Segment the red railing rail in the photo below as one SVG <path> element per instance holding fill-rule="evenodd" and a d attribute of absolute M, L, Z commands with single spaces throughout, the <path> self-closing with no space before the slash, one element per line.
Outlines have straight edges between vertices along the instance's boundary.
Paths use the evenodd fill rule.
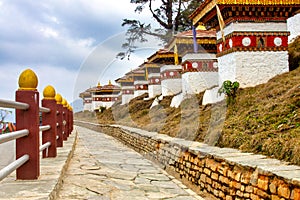
<path fill-rule="evenodd" d="M 42 157 L 57 157 L 57 147 L 63 147 L 63 140 L 67 140 L 73 129 L 73 112 L 71 107 L 61 95 L 56 93 L 55 89 L 49 85 L 44 89 L 43 94 L 44 97 L 41 102 L 42 107 L 40 107 L 39 94 L 36 88 L 37 88 L 38 80 L 36 75 L 32 70 L 28 69 L 21 73 L 19 80 L 19 88 L 16 92 L 16 96 L 15 101 L 0 99 L 0 107 L 16 109 L 16 131 L 6 134 L 0 135 L 0 144 L 13 140 L 16 140 L 16 160 L 7 166 L 0 170 L 0 181 L 6 177 L 16 169 L 16 178 L 22 180 L 29 180 L 38 179 L 40 172 L 40 152 L 42 152 Z M 40 137 L 42 137 L 42 144 L 40 144 Z M 42 125 L 40 122 L 41 119 Z"/>

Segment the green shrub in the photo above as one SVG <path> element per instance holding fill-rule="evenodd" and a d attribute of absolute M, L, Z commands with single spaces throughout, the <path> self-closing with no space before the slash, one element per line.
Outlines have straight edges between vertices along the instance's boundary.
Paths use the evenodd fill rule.
<path fill-rule="evenodd" d="M 232 82 L 228 80 L 227 80 L 223 82 L 222 86 L 218 91 L 219 95 L 220 94 L 222 93 L 226 95 L 227 99 L 227 104 L 230 104 L 234 103 L 236 96 L 237 89 L 239 88 L 239 83 L 237 81 L 233 82 Z"/>

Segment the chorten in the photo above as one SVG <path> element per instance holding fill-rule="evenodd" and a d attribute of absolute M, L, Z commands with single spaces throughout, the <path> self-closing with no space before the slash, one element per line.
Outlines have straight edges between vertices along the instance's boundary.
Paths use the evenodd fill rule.
<path fill-rule="evenodd" d="M 134 89 L 135 87 L 134 93 L 134 97 L 137 97 L 146 93 L 148 93 L 148 81 L 146 80 L 146 76 L 144 68 L 143 70 L 139 65 L 139 67 L 135 69 L 130 72 L 133 78 L 134 82 Z"/>
<path fill-rule="evenodd" d="M 180 92 L 181 92 L 181 65 L 178 64 L 181 62 L 181 57 L 178 56 L 176 51 L 173 50 L 173 52 L 166 49 L 161 49 L 154 54 L 148 58 L 148 62 L 151 63 L 161 63 L 160 71 L 161 87 L 162 96 L 167 96 L 176 94 Z"/>
<path fill-rule="evenodd" d="M 94 110 L 98 110 L 101 105 L 100 92 L 102 86 L 101 85 L 99 81 L 97 85 L 98 86 L 93 87 L 88 90 L 90 92 L 92 100 L 91 105 L 91 110 L 96 111 Z"/>
<path fill-rule="evenodd" d="M 216 32 L 213 30 L 203 30 L 199 29 L 199 30 L 190 31 L 186 31 L 179 33 L 175 36 L 167 47 L 169 49 L 174 48 L 175 45 L 177 45 L 179 55 L 182 55 L 182 61 L 181 65 L 182 69 L 182 94 L 184 95 L 195 94 L 203 91 L 208 88 L 218 85 L 218 70 L 216 54 Z"/>
<path fill-rule="evenodd" d="M 82 98 L 83 102 L 83 111 L 93 111 L 92 106 L 92 97 L 90 89 L 92 88 L 90 88 L 79 94 L 79 97 Z"/>
<path fill-rule="evenodd" d="M 253 86 L 266 82 L 271 78 L 277 75 L 288 71 L 288 39 L 289 33 L 287 30 L 287 19 L 299 12 L 300 6 L 300 0 L 205 0 L 190 17 L 194 26 L 201 24 L 205 25 L 208 30 L 213 28 L 217 30 L 217 52 L 219 72 L 219 86 L 226 80 L 238 81 L 241 87 Z"/>
<path fill-rule="evenodd" d="M 121 88 L 121 91 L 122 105 L 126 104 L 130 102 L 130 100 L 134 98 L 134 90 L 135 90 L 133 78 L 130 71 L 126 75 L 120 78 L 115 80 L 116 83 L 120 84 Z"/>
<path fill-rule="evenodd" d="M 99 107 L 104 107 L 108 108 L 112 106 L 118 99 L 121 89 L 118 85 L 113 85 L 110 80 L 108 84 L 108 85 L 101 86 L 100 82 L 98 82 L 97 86 L 88 89 L 84 92 L 80 93 L 80 97 L 84 100 L 84 110 L 93 111 L 97 111 L 101 108 Z"/>
<path fill-rule="evenodd" d="M 117 101 L 120 94 L 121 88 L 119 86 L 115 85 L 112 84 L 110 80 L 108 84 L 101 87 L 99 94 L 101 104 L 100 105 L 100 106 L 108 108 L 110 107 Z"/>
<path fill-rule="evenodd" d="M 145 74 L 145 80 L 147 81 L 148 87 L 148 97 L 151 98 L 156 97 L 154 96 L 159 95 L 161 94 L 161 90 L 160 73 L 160 64 L 156 63 L 144 62 L 140 67 L 140 69 L 143 69 Z"/>

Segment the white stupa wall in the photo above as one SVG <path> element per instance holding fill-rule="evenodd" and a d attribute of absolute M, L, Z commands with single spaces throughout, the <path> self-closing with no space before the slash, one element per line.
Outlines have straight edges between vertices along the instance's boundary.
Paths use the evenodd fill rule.
<path fill-rule="evenodd" d="M 162 90 L 161 85 L 149 85 L 148 88 L 149 98 L 152 98 L 162 93 Z"/>
<path fill-rule="evenodd" d="M 148 85 L 148 81 L 144 80 L 137 80 L 135 81 L 134 82 L 135 89 L 134 93 L 134 97 L 137 97 L 142 95 L 146 93 L 148 93 L 148 88 L 143 86 L 143 87 L 142 89 L 140 85 Z M 137 88 L 138 85 L 138 90 Z"/>
<path fill-rule="evenodd" d="M 160 78 L 160 73 L 149 73 L 148 78 L 148 85 L 149 83 L 148 88 L 149 98 L 153 98 L 154 97 L 161 94 L 162 93 L 161 89 Z M 151 80 L 153 81 L 155 82 L 151 82 Z"/>
<path fill-rule="evenodd" d="M 182 83 L 181 79 L 165 79 L 167 80 L 162 80 L 161 83 L 162 95 L 164 96 L 168 96 L 176 94 L 182 91 Z"/>
<path fill-rule="evenodd" d="M 298 14 L 292 17 L 287 20 L 287 26 L 289 32 L 290 30 L 289 42 L 293 42 L 291 41 L 296 37 L 300 35 L 300 14 Z"/>
<path fill-rule="evenodd" d="M 183 100 L 184 98 L 184 97 L 183 93 L 181 93 L 177 94 L 177 95 L 173 97 L 171 102 L 170 107 L 173 107 L 178 108 Z"/>
<path fill-rule="evenodd" d="M 182 81 L 181 77 L 177 77 L 173 71 L 177 71 L 178 74 L 180 70 L 181 72 L 182 66 L 180 65 L 165 65 L 161 67 L 161 74 L 162 78 L 161 83 L 162 96 L 168 96 L 172 95 L 177 94 L 182 91 Z M 172 73 L 174 74 L 173 78 L 170 74 Z M 167 74 L 169 74 L 170 78 L 165 78 L 168 76 Z"/>
<path fill-rule="evenodd" d="M 84 103 L 83 110 L 86 111 L 93 111 L 92 107 L 92 103 Z"/>
<path fill-rule="evenodd" d="M 148 92 L 148 90 L 135 90 L 134 93 L 134 98 L 142 95 Z"/>
<path fill-rule="evenodd" d="M 234 52 L 218 57 L 219 77 L 219 85 L 220 87 L 225 80 L 236 81 L 240 82 L 240 87 L 249 87 L 257 85 L 262 83 L 266 83 L 270 79 L 279 74 L 289 71 L 288 60 L 288 51 L 240 51 L 238 52 Z M 273 22 L 265 23 L 246 23 L 234 22 L 227 26 L 224 30 L 224 34 L 225 36 L 234 32 L 234 31 L 249 32 L 270 32 L 287 31 L 287 23 L 277 23 Z M 222 39 L 220 30 L 217 34 L 217 39 Z"/>
<path fill-rule="evenodd" d="M 204 91 L 204 90 L 213 86 L 218 85 L 218 72 L 187 72 L 183 74 L 182 75 L 182 90 L 183 94 L 195 94 Z"/>
<path fill-rule="evenodd" d="M 134 94 L 123 94 L 122 97 L 122 105 L 129 103 L 131 99 L 132 100 L 134 98 Z"/>
<path fill-rule="evenodd" d="M 275 76 L 289 71 L 288 64 L 288 53 L 284 51 L 272 52 L 270 51 L 266 52 L 262 51 L 258 52 L 234 52 L 223 56 L 218 58 L 219 64 L 219 85 L 221 86 L 224 81 L 228 80 L 233 81 L 237 81 L 240 83 L 240 87 L 248 87 L 255 86 L 259 84 L 266 83 L 267 81 Z"/>
<path fill-rule="evenodd" d="M 122 86 L 122 95 L 121 93 L 122 99 L 122 105 L 126 104 L 130 102 L 130 100 L 134 98 L 134 91 L 135 87 L 132 85 L 130 86 Z"/>
<path fill-rule="evenodd" d="M 92 104 L 92 110 L 97 110 L 102 106 L 103 106 L 102 102 L 98 101 L 93 101 Z"/>
<path fill-rule="evenodd" d="M 218 93 L 219 87 L 215 87 L 211 89 L 207 89 L 204 94 L 202 102 L 202 105 L 205 105 L 219 102 L 225 99 L 225 95 L 224 94 L 220 94 Z"/>

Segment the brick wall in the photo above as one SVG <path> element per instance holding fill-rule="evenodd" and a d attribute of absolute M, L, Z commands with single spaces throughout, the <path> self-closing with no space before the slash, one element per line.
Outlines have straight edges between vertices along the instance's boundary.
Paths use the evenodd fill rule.
<path fill-rule="evenodd" d="M 300 200 L 300 167 L 281 162 L 278 160 L 267 158 L 262 155 L 257 155 L 249 153 L 243 153 L 235 149 L 212 147 L 202 143 L 194 142 L 146 131 L 129 127 L 114 125 L 110 126 L 87 123 L 77 121 L 75 124 L 108 134 L 116 138 L 151 160 L 157 163 L 169 173 L 179 179 L 185 184 L 198 193 L 205 193 L 217 199 L 224 199 L 228 200 L 235 199 L 250 199 L 254 200 L 263 199 L 281 200 L 288 199 Z"/>

